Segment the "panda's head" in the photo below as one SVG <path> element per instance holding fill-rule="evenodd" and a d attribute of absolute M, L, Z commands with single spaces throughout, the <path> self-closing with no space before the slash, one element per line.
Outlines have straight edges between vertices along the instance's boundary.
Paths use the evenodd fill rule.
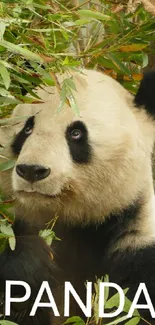
<path fill-rule="evenodd" d="M 153 105 L 149 92 L 151 93 L 150 87 L 145 87 L 145 79 L 142 83 L 139 91 L 135 99 L 120 85 L 110 77 L 95 71 L 84 70 L 83 74 L 74 72 L 73 77 L 76 88 L 74 92 L 75 99 L 80 112 L 79 116 L 66 104 L 60 113 L 56 112 L 60 102 L 60 96 L 57 88 L 46 88 L 37 92 L 45 103 L 29 105 L 20 105 L 14 110 L 13 117 L 23 115 L 27 116 L 25 122 L 17 123 L 16 131 L 11 148 L 13 156 L 17 158 L 12 174 L 12 185 L 14 194 L 23 211 L 28 210 L 31 219 L 34 211 L 35 219 L 40 213 L 44 218 L 45 214 L 49 219 L 57 215 L 62 219 L 73 223 L 80 221 L 87 222 L 91 221 L 100 222 L 111 213 L 119 211 L 134 203 L 138 199 L 145 200 L 146 193 L 152 196 L 151 155 L 154 139 L 154 122 L 151 116 Z M 60 85 L 64 76 L 58 76 Z M 147 84 L 151 83 L 150 78 Z"/>

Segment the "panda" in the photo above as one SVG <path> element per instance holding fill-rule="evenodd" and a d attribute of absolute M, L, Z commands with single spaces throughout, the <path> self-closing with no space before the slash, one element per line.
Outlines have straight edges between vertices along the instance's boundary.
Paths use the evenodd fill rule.
<path fill-rule="evenodd" d="M 3 293 L 5 280 L 22 280 L 30 284 L 32 291 L 32 297 L 28 303 L 12 304 L 10 320 L 16 322 L 20 325 L 61 325 L 64 321 L 63 317 L 56 317 L 46 308 L 38 308 L 36 315 L 30 318 L 29 314 L 37 292 L 42 281 L 48 281 L 56 297 L 57 307 L 62 305 L 63 285 L 65 281 L 70 281 L 83 301 L 85 296 L 85 284 L 86 280 L 94 282 L 108 273 L 111 282 L 117 283 L 122 288 L 129 288 L 129 298 L 132 299 L 140 283 L 145 283 L 152 301 L 155 302 L 155 204 L 152 171 L 152 154 L 155 137 L 155 71 L 145 74 L 136 96 L 132 95 L 115 80 L 108 76 L 98 71 L 84 69 L 81 71 L 70 71 L 64 74 L 58 74 L 57 79 L 60 86 L 65 78 L 72 78 L 75 84 L 74 95 L 79 111 L 78 115 L 66 102 L 62 110 L 58 112 L 60 105 L 60 96 L 58 87 L 46 87 L 38 89 L 37 93 L 41 100 L 39 104 L 20 104 L 14 109 L 10 126 L 0 130 L 1 142 L 7 156 L 15 160 L 15 167 L 10 171 L 0 173 L 0 186 L 8 195 L 12 195 L 15 200 L 16 221 L 14 227 L 17 242 L 15 251 L 11 251 L 9 247 L 0 255 L 0 289 Z M 56 216 L 58 217 L 54 230 L 61 240 L 52 242 L 52 250 L 38 235 L 39 230 L 45 228 L 45 224 Z M 147 310 L 141 310 L 141 315 L 154 325 L 155 321 Z M 81 315 L 76 303 L 72 301 L 71 310 L 71 316 Z M 16 297 L 22 294 L 19 288 L 15 288 L 13 293 Z M 141 296 L 141 303 L 146 303 L 145 298 Z"/>

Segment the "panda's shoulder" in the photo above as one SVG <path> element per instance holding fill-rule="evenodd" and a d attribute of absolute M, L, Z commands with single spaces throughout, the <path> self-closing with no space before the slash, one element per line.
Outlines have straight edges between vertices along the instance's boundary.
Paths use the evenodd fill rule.
<path fill-rule="evenodd" d="M 135 97 L 135 102 L 136 106 L 141 107 L 143 106 L 152 117 L 155 118 L 155 95 L 154 97 L 155 91 L 155 71 L 150 71 L 152 72 L 148 72 L 144 73 L 144 75 L 137 93 Z"/>
<path fill-rule="evenodd" d="M 109 274 L 110 278 L 112 278 L 114 282 L 118 283 L 122 286 L 136 289 L 136 284 L 138 288 L 140 283 L 145 283 L 151 297 L 153 296 L 155 299 L 155 282 L 154 278 L 155 270 L 155 243 L 145 247 L 134 250 L 130 249 L 126 249 L 122 251 L 121 250 L 116 252 L 109 257 L 109 264 L 113 266 L 109 270 Z"/>

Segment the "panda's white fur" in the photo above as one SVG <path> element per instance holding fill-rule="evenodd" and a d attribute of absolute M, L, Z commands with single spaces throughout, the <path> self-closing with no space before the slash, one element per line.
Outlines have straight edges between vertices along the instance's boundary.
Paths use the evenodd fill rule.
<path fill-rule="evenodd" d="M 21 131 L 28 116 L 35 115 L 35 123 L 32 133 L 25 141 L 17 158 L 15 167 L 12 174 L 12 192 L 16 200 L 17 215 L 33 223 L 39 222 L 44 223 L 52 219 L 57 214 L 59 218 L 59 224 L 64 224 L 73 227 L 88 227 L 93 224 L 99 227 L 112 215 L 118 215 L 138 201 L 140 206 L 135 219 L 128 222 L 125 236 L 119 238 L 110 248 L 111 253 L 129 248 L 138 250 L 155 245 L 155 219 L 154 196 L 151 162 L 151 157 L 155 136 L 155 123 L 153 119 L 144 108 L 136 107 L 133 96 L 128 93 L 120 84 L 105 74 L 89 70 L 83 70 L 83 73 L 70 71 L 69 75 L 56 75 L 60 86 L 64 78 L 72 76 L 76 87 L 74 95 L 80 113 L 79 117 L 66 103 L 61 112 L 57 111 L 60 101 L 60 95 L 57 87 L 46 87 L 37 91 L 43 102 L 39 104 L 23 104 L 16 107 L 11 117 L 27 116 L 11 128 L 17 135 Z M 66 130 L 74 121 L 81 121 L 85 124 L 88 131 L 88 138 L 91 149 L 91 162 L 78 164 L 73 161 L 66 138 Z M 16 171 L 16 167 L 21 164 L 32 165 L 40 165 L 51 169 L 50 176 L 40 181 L 31 183 L 19 176 Z M 0 184 L 8 187 L 11 176 L 4 172 L 0 176 Z M 11 149 L 7 150 L 8 157 L 12 157 Z"/>

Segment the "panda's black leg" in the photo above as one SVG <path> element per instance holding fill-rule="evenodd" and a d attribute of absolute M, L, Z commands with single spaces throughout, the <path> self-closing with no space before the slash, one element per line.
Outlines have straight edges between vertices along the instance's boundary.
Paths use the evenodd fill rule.
<path fill-rule="evenodd" d="M 0 254 L 0 306 L 4 314 L 3 294 L 5 291 L 6 280 L 17 281 L 24 281 L 31 287 L 31 295 L 30 299 L 23 303 L 15 302 L 11 304 L 11 316 L 7 317 L 6 318 L 20 325 L 51 325 L 51 316 L 48 308 L 39 308 L 34 316 L 29 316 L 32 307 L 41 285 L 43 281 L 48 281 L 51 291 L 55 284 L 55 276 L 57 272 L 57 269 L 53 262 L 51 250 L 42 239 L 36 234 L 32 233 L 32 226 L 30 233 L 26 223 L 17 220 L 14 227 L 14 230 L 16 238 L 16 247 L 13 252 L 8 246 L 4 252 Z M 25 289 L 21 286 L 13 286 L 11 293 L 12 297 L 22 297 L 25 293 Z M 43 296 L 42 301 L 45 300 Z"/>

